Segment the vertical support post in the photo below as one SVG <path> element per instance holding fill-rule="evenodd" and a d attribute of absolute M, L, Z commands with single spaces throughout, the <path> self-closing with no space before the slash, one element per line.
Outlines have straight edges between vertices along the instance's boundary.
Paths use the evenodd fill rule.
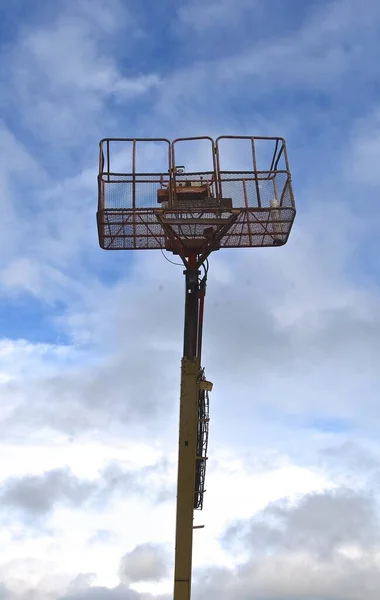
<path fill-rule="evenodd" d="M 137 140 L 133 139 L 132 144 L 132 197 L 133 219 L 133 238 L 134 248 L 136 248 L 136 141 Z"/>
<path fill-rule="evenodd" d="M 184 331 L 184 355 L 182 360 L 181 383 L 178 470 L 177 499 L 176 532 L 174 588 L 174 600 L 190 600 L 191 590 L 192 557 L 193 535 L 193 519 L 195 484 L 197 437 L 199 383 L 200 362 L 197 355 L 198 343 L 198 327 L 199 289 L 197 263 L 197 256 L 194 252 L 189 258 L 189 265 L 185 272 L 186 278 L 185 320 Z"/>
<path fill-rule="evenodd" d="M 252 244 L 252 240 L 251 221 L 251 214 L 250 216 L 248 197 L 247 190 L 246 179 L 243 178 L 242 182 L 243 186 L 244 202 L 246 210 L 246 215 L 250 244 Z"/>
<path fill-rule="evenodd" d="M 216 183 L 217 195 L 220 200 L 222 199 L 223 195 L 222 177 L 220 167 L 220 159 L 219 150 L 218 139 L 215 144 L 214 149 L 216 160 L 216 171 L 217 179 Z"/>
<path fill-rule="evenodd" d="M 109 183 L 110 179 L 110 143 L 108 139 L 106 143 L 107 151 L 107 180 Z"/>
<path fill-rule="evenodd" d="M 170 177 L 170 194 L 171 205 L 172 207 L 175 203 L 176 199 L 176 167 L 175 150 L 175 146 L 174 141 L 171 145 L 171 154 Z"/>
<path fill-rule="evenodd" d="M 102 247 L 104 244 L 104 232 L 103 223 L 105 219 L 105 215 L 104 211 L 105 207 L 105 197 L 104 174 L 104 154 L 103 141 L 101 141 L 99 145 L 99 162 L 98 185 L 98 197 L 97 220 L 98 230 L 100 242 Z"/>
<path fill-rule="evenodd" d="M 256 192 L 258 207 L 259 208 L 261 208 L 261 200 L 260 189 L 258 180 L 257 163 L 255 144 L 254 138 L 251 138 L 251 146 L 253 165 L 254 176 L 255 180 Z"/>

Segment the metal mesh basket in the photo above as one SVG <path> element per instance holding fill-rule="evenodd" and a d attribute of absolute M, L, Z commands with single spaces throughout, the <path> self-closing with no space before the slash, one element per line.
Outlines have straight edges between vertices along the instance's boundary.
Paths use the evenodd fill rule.
<path fill-rule="evenodd" d="M 182 240 L 186 247 L 199 248 L 214 235 L 218 234 L 218 247 L 256 247 L 282 245 L 287 241 L 295 216 L 295 207 L 285 143 L 281 138 L 221 137 L 215 142 L 210 138 L 195 138 L 174 140 L 108 139 L 100 142 L 100 166 L 98 180 L 98 211 L 97 216 L 100 246 L 105 249 L 173 249 L 172 237 Z M 177 146 L 181 144 L 183 157 L 183 146 L 187 144 L 189 160 L 193 160 L 193 148 L 199 140 L 207 140 L 211 148 L 211 158 L 208 162 L 207 170 L 193 170 L 186 172 L 184 168 L 177 166 L 176 157 Z M 245 153 L 235 151 L 239 141 L 250 144 L 250 165 Z M 120 165 L 130 164 L 129 172 L 119 172 Z M 139 158 L 139 152 L 148 156 L 144 165 Z M 154 151 L 145 152 L 145 144 L 153 145 Z M 234 143 L 234 153 L 228 150 L 228 142 Z M 266 170 L 261 168 L 264 156 L 267 161 Z M 266 146 L 264 153 L 259 152 L 260 146 Z M 129 161 L 125 155 L 132 153 Z M 155 172 L 152 167 L 160 167 Z"/>

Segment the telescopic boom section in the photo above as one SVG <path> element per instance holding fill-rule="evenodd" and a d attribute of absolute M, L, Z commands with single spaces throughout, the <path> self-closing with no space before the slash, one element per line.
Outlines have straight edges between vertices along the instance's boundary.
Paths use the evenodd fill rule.
<path fill-rule="evenodd" d="M 200 285 L 197 264 L 197 253 L 190 254 L 186 271 L 186 289 L 184 335 L 184 346 L 182 362 L 180 409 L 177 503 L 175 565 L 174 600 L 190 600 L 191 588 L 192 555 L 193 537 L 193 510 L 198 507 L 199 487 L 203 483 L 199 475 L 205 457 L 199 454 L 199 433 L 203 429 L 199 427 L 200 409 L 204 384 L 202 377 L 199 352 L 201 347 L 200 337 L 202 329 L 199 322 Z"/>
<path fill-rule="evenodd" d="M 194 252 L 190 254 L 188 261 L 188 266 L 185 272 L 186 278 L 185 322 L 184 327 L 184 342 L 183 357 L 189 359 L 197 359 L 198 341 L 198 323 L 199 301 L 199 281 L 197 265 L 197 254 Z"/>

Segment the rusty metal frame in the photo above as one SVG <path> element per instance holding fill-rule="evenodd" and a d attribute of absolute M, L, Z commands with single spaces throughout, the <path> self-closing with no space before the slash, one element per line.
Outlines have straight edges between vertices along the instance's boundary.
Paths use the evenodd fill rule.
<path fill-rule="evenodd" d="M 115 176 L 132 175 L 133 182 L 136 183 L 135 178 L 138 173 L 136 173 L 136 143 L 141 142 L 164 142 L 168 144 L 168 169 L 170 169 L 171 161 L 171 141 L 166 138 L 103 138 L 99 143 L 99 172 L 98 176 L 99 192 L 101 191 L 102 175 L 107 174 L 107 182 L 111 182 L 110 177 Z M 114 142 L 125 142 L 132 143 L 132 173 L 124 173 L 112 172 L 110 168 L 110 143 Z M 98 210 L 104 210 L 104 194 L 99 193 L 98 201 Z M 133 211 L 136 207 L 136 199 L 135 190 L 134 188 L 133 199 Z M 104 171 L 105 162 L 104 157 L 104 145 L 106 148 L 106 162 L 107 170 Z M 142 174 L 149 175 L 150 173 L 145 172 Z M 115 183 L 120 183 L 120 181 L 116 181 Z"/>
<path fill-rule="evenodd" d="M 286 243 L 295 215 L 295 208 L 285 139 L 277 137 L 251 136 L 219 136 L 215 141 L 209 136 L 177 138 L 171 142 L 168 138 L 104 138 L 100 143 L 98 186 L 98 226 L 100 246 L 106 249 L 134 249 L 165 248 L 165 238 L 169 238 L 185 263 L 187 249 L 181 240 L 180 232 L 176 234 L 172 225 L 179 225 L 184 218 L 182 225 L 194 225 L 194 235 L 199 239 L 200 234 L 196 234 L 196 224 L 215 227 L 211 242 L 208 238 L 198 255 L 205 257 L 214 249 L 221 247 L 256 247 L 272 245 L 267 240 L 272 239 L 275 246 L 275 231 L 281 231 L 281 243 Z M 211 146 L 213 171 L 201 173 L 185 173 L 191 182 L 191 176 L 209 175 L 219 205 L 182 209 L 174 203 L 176 182 L 182 180 L 176 172 L 176 148 L 181 142 L 208 140 Z M 222 151 L 219 145 L 225 140 L 249 140 L 251 145 L 252 171 L 231 171 L 221 170 L 220 156 Z M 136 147 L 139 142 L 154 142 L 167 144 L 167 172 L 141 173 L 136 172 Z M 137 185 L 147 183 L 165 185 L 168 189 L 168 207 L 137 207 Z M 132 145 L 132 168 L 130 173 L 113 172 L 110 158 L 112 142 L 125 142 Z M 105 207 L 105 186 L 114 185 L 120 183 L 131 184 L 132 200 L 130 207 L 110 208 Z M 268 171 L 258 171 L 256 141 L 269 141 L 275 144 Z M 222 206 L 223 185 L 241 182 L 242 189 L 239 193 L 239 202 L 243 201 L 243 206 L 228 208 Z M 272 181 L 274 198 L 278 199 L 278 207 L 263 206 L 260 181 Z M 254 182 L 256 197 L 254 206 L 249 206 L 247 187 L 248 182 Z M 276 178 L 283 175 L 281 192 L 277 187 Z M 125 228 L 128 224 L 132 226 L 132 233 L 126 234 Z M 282 158 L 285 163 L 285 169 L 277 169 Z M 157 234 L 157 225 L 161 225 L 161 231 Z M 268 230 L 271 222 L 273 231 Z M 126 241 L 131 240 L 132 245 Z"/>
<path fill-rule="evenodd" d="M 220 194 L 222 194 L 222 179 L 221 175 L 225 173 L 232 173 L 236 171 L 225 171 L 220 169 L 220 142 L 223 140 L 248 140 L 251 142 L 252 164 L 252 173 L 256 175 L 263 175 L 262 179 L 275 179 L 276 174 L 286 174 L 291 184 L 291 177 L 285 139 L 281 137 L 257 136 L 231 136 L 219 136 L 215 141 L 215 150 L 217 166 L 217 171 L 220 187 Z M 258 170 L 257 167 L 256 148 L 255 141 L 273 141 L 276 145 L 273 153 L 270 167 L 268 171 Z M 262 208 L 260 195 L 259 179 L 254 177 L 256 188 L 256 192 L 258 203 L 258 209 Z M 277 169 L 280 159 L 284 155 L 285 165 L 285 169 Z M 293 209 L 294 207 L 294 199 L 293 201 Z M 279 147 L 280 142 L 281 146 Z"/>
<path fill-rule="evenodd" d="M 224 237 L 234 224 L 241 212 L 236 210 L 223 224 L 219 224 L 210 238 L 206 240 L 204 244 L 200 249 L 201 251 L 197 260 L 195 269 L 198 269 L 213 250 L 219 249 L 220 240 Z M 189 268 L 189 262 L 187 254 L 187 249 L 180 237 L 173 229 L 170 224 L 165 220 L 165 216 L 157 211 L 156 215 L 158 220 L 161 224 L 167 235 L 171 240 L 186 268 Z"/>
<path fill-rule="evenodd" d="M 209 136 L 200 136 L 196 137 L 187 137 L 177 138 L 172 141 L 171 146 L 171 171 L 173 175 L 173 189 L 175 189 L 177 181 L 176 162 L 175 150 L 177 144 L 184 142 L 207 140 L 211 142 L 211 148 L 213 164 L 213 168 L 212 175 L 215 183 L 215 187 L 217 195 L 219 195 L 218 184 L 218 175 L 217 166 L 216 149 L 214 140 Z M 200 172 L 191 172 L 186 175 L 198 175 Z M 206 171 L 204 173 L 210 173 L 212 172 Z"/>

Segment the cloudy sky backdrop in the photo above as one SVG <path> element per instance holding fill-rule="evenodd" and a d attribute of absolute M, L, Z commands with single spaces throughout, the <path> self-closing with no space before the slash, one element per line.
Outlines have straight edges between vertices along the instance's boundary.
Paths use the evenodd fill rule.
<path fill-rule="evenodd" d="M 204 361 L 208 378 L 214 382 L 205 508 L 195 521 L 207 527 L 194 532 L 194 600 L 376 600 L 380 586 L 380 516 L 379 373 L 380 328 L 379 293 L 380 92 L 379 51 L 380 4 L 375 0 L 106 0 L 2 0 L 0 6 L 0 429 L 0 600 L 170 600 L 172 592 L 179 381 L 183 315 L 183 270 L 166 262 L 160 253 L 106 253 L 98 248 L 95 219 L 98 140 L 104 137 L 210 135 L 234 134 L 281 135 L 287 139 L 298 213 L 291 239 L 284 248 L 220 252 L 211 257 L 205 322 Z"/>

